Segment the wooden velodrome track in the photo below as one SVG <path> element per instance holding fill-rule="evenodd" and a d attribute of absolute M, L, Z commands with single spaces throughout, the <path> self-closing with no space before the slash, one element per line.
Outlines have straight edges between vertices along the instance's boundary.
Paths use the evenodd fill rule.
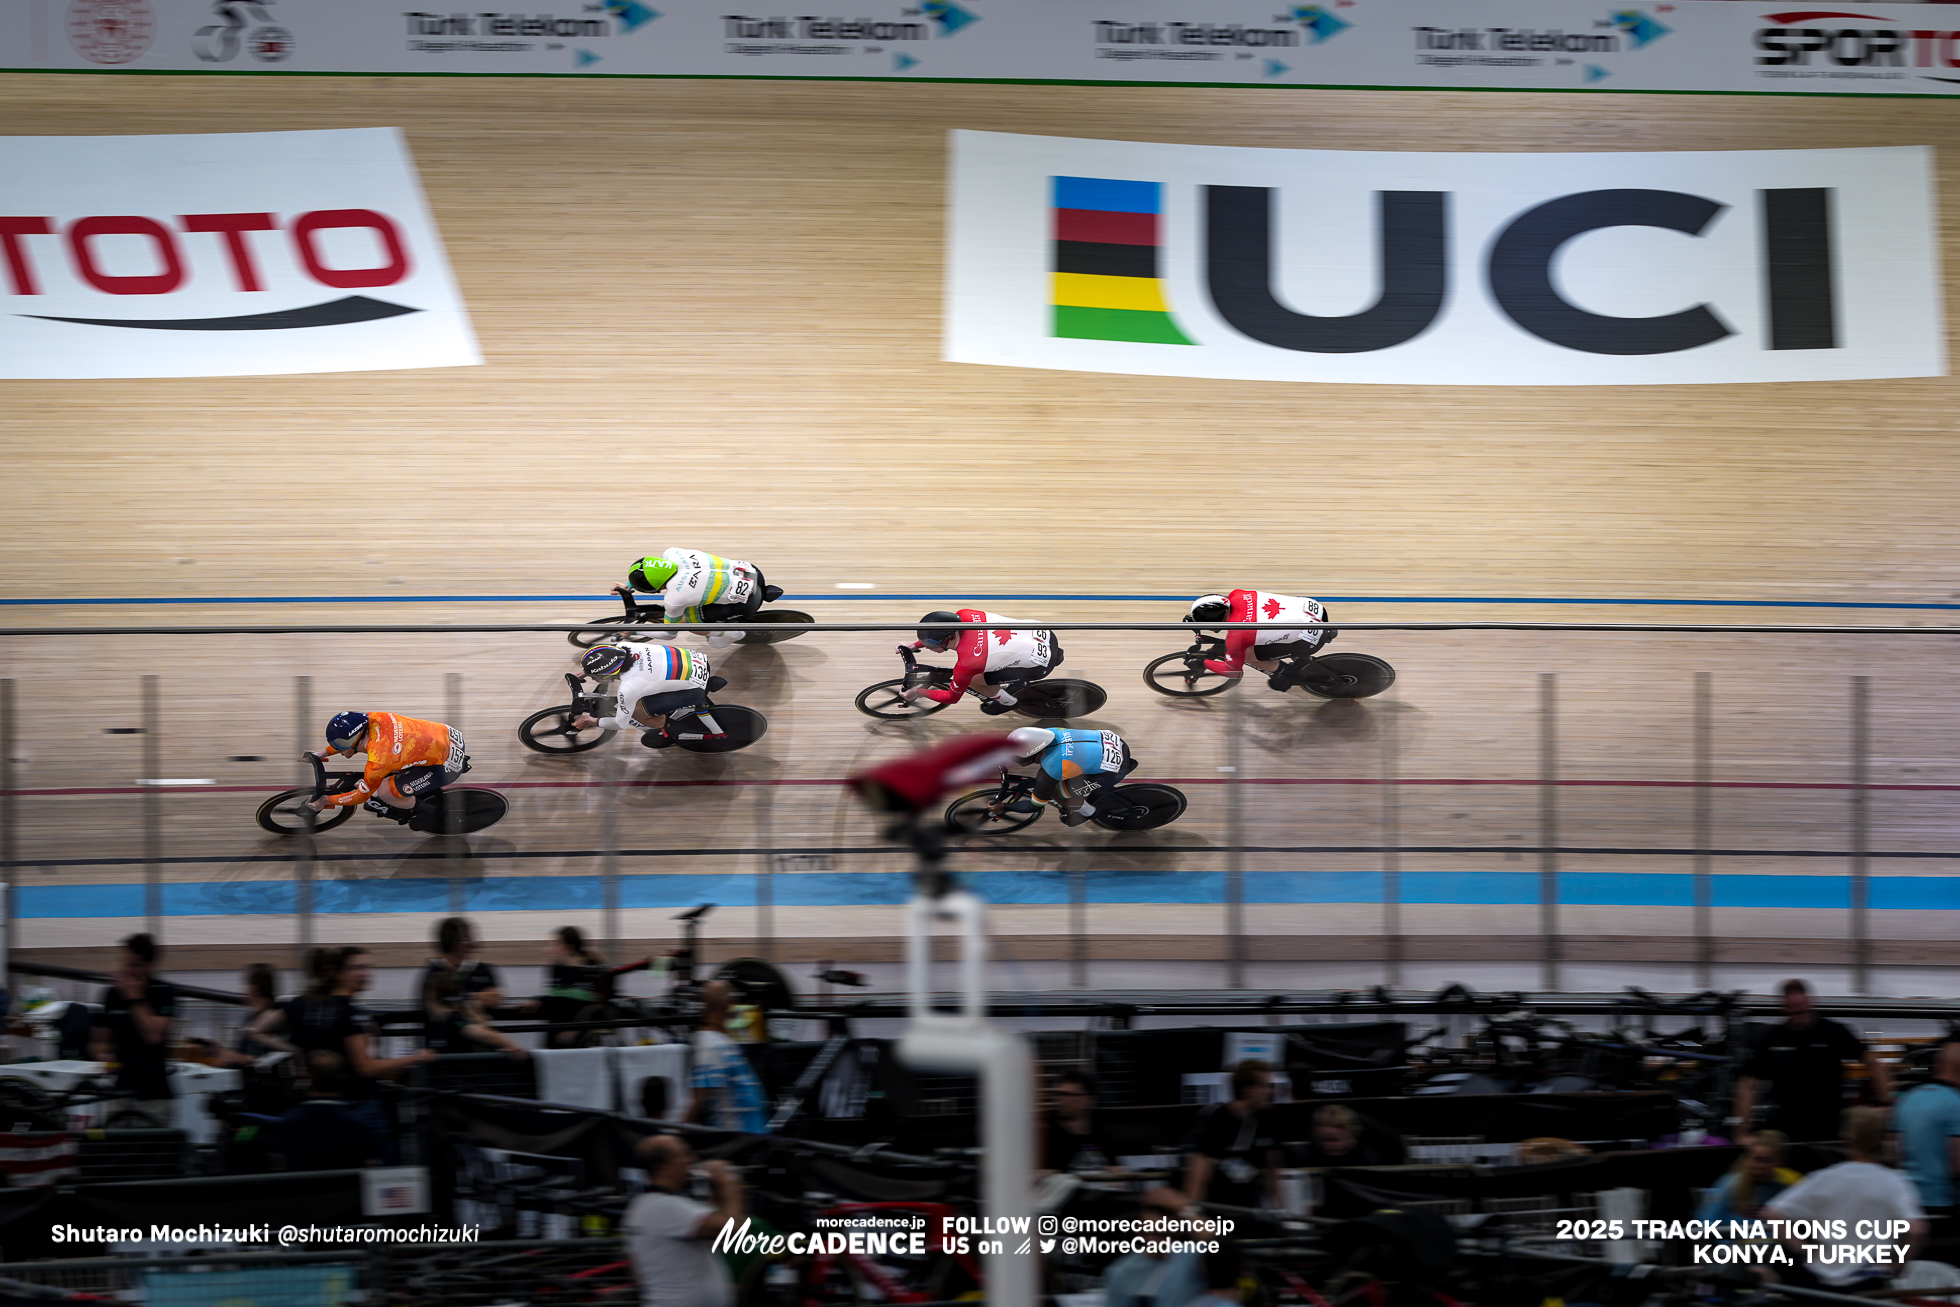
<path fill-rule="evenodd" d="M 604 612 L 598 603 L 222 604 L 229 597 L 597 594 L 639 553 L 679 542 L 755 560 L 821 619 L 907 620 L 942 603 L 883 595 L 1175 596 L 1238 583 L 1327 596 L 1466 597 L 1466 603 L 1336 603 L 1345 620 L 1760 621 L 1945 626 L 1952 611 L 1654 606 L 1654 599 L 1950 605 L 1960 601 L 1952 379 L 1782 385 L 1511 389 L 1303 386 L 978 368 L 937 361 L 945 131 L 964 128 L 1219 144 L 1420 150 L 1643 150 L 1950 144 L 1960 105 L 1918 100 L 559 80 L 10 75 L 0 78 L 0 131 L 26 135 L 403 126 L 489 361 L 478 369 L 203 380 L 0 382 L 7 526 L 1 541 L 11 625 L 539 620 Z M 1096 722 L 1130 737 L 1148 775 L 1184 785 L 1191 813 L 1148 837 L 1066 832 L 1051 821 L 959 860 L 994 900 L 1005 953 L 1032 966 L 1068 956 L 1070 878 L 1082 891 L 1098 984 L 1221 978 L 1227 845 L 1244 846 L 1249 985 L 1368 984 L 1381 977 L 1384 795 L 1393 800 L 1410 980 L 1483 959 L 1537 976 L 1540 673 L 1557 673 L 1564 983 L 1691 979 L 1692 674 L 1713 674 L 1717 957 L 1727 981 L 1760 985 L 1798 967 L 1841 986 L 1847 963 L 1849 677 L 1870 677 L 1874 959 L 1900 969 L 1956 964 L 1960 688 L 1947 635 L 1771 636 L 1350 632 L 1339 646 L 1381 653 L 1402 671 L 1388 696 L 1350 705 L 1241 689 L 1242 771 L 1224 773 L 1226 701 L 1180 705 L 1146 692 L 1137 673 L 1171 636 L 1069 634 L 1067 669 L 1113 691 Z M 377 942 L 406 962 L 456 891 L 500 956 L 528 961 L 552 924 L 597 929 L 601 805 L 619 794 L 624 949 L 671 941 L 674 910 L 713 898 L 717 956 L 769 931 L 780 960 L 894 958 L 904 864 L 834 782 L 915 738 L 850 710 L 856 689 L 896 673 L 890 635 L 816 635 L 717 662 L 772 730 L 755 749 L 719 760 L 643 752 L 628 738 L 577 759 L 542 759 L 516 746 L 515 723 L 561 696 L 572 652 L 557 635 L 113 636 L 0 640 L 19 698 L 20 938 L 30 955 L 86 962 L 142 920 L 141 738 L 137 677 L 162 678 L 162 776 L 218 782 L 163 795 L 167 935 L 177 969 L 293 954 L 289 850 L 250 825 L 259 788 L 288 783 L 295 675 L 312 676 L 316 720 L 345 705 L 444 715 L 444 673 L 459 672 L 477 782 L 511 785 L 512 815 L 452 861 L 440 845 L 361 818 L 322 839 L 314 939 Z M 999 598 L 989 608 L 1059 621 L 1174 620 L 1171 603 Z M 137 593 L 214 602 L 120 609 L 58 602 Z M 1476 596 L 1649 601 L 1649 605 L 1475 603 Z M 985 720 L 963 706 L 924 728 L 935 739 Z M 775 868 L 771 918 L 755 910 L 756 872 Z M 1388 726 L 1401 786 L 1381 786 Z M 1954 156 L 1939 153 L 1951 233 Z"/>

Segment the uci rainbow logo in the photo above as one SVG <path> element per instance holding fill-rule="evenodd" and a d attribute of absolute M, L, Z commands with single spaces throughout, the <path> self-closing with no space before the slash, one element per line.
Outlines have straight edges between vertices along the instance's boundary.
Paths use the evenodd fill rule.
<path fill-rule="evenodd" d="M 1196 344 L 1179 329 L 1167 307 L 1159 274 L 1159 255 L 1162 184 L 1153 182 L 1054 175 L 1052 182 L 1052 337 L 1180 345 Z"/>

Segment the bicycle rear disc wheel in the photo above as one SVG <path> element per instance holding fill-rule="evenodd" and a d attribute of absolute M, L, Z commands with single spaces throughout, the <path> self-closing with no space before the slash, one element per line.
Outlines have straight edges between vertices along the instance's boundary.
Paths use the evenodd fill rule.
<path fill-rule="evenodd" d="M 702 711 L 712 714 L 724 733 L 721 739 L 688 738 L 701 735 L 699 716 L 689 719 L 683 732 L 668 731 L 676 745 L 686 751 L 696 753 L 725 753 L 746 747 L 767 733 L 767 720 L 761 712 L 739 705 L 715 705 Z"/>
<path fill-rule="evenodd" d="M 1040 719 L 1061 719 L 1090 715 L 1102 708 L 1107 701 L 1107 692 L 1100 686 L 1088 681 L 1063 678 L 1056 678 L 1034 682 L 1011 690 L 1019 700 L 1014 709 L 1019 714 Z"/>
<path fill-rule="evenodd" d="M 573 728 L 571 722 L 580 714 L 576 705 L 565 705 L 535 712 L 520 724 L 517 732 L 524 746 L 534 751 L 550 754 L 568 754 L 586 751 L 597 747 L 616 732 L 596 726 Z"/>
<path fill-rule="evenodd" d="M 781 629 L 741 632 L 740 642 L 744 644 L 769 644 L 789 640 L 806 633 L 804 628 L 814 623 L 814 617 L 807 613 L 795 610 L 772 609 L 759 612 L 744 620 L 754 623 L 771 623 Z"/>
<path fill-rule="evenodd" d="M 1176 820 L 1185 810 L 1187 803 L 1184 793 L 1170 786 L 1151 783 L 1116 786 L 1110 807 L 1092 819 L 1109 830 L 1134 831 L 1155 829 Z"/>
<path fill-rule="evenodd" d="M 1004 813 L 997 817 L 989 811 L 998 793 L 998 786 L 967 795 L 957 800 L 946 809 L 945 822 L 950 831 L 969 834 L 1002 834 L 1023 829 L 1040 818 L 1041 810 L 1038 806 L 1033 813 Z"/>
<path fill-rule="evenodd" d="M 901 692 L 908 687 L 905 677 L 873 684 L 859 693 L 854 702 L 856 708 L 867 715 L 886 720 L 903 720 L 932 715 L 952 705 L 926 698 L 915 702 L 906 700 Z"/>
<path fill-rule="evenodd" d="M 261 828 L 273 834 L 288 836 L 301 834 L 305 829 L 303 805 L 313 797 L 312 789 L 289 789 L 265 800 L 257 809 L 256 821 Z M 331 829 L 350 819 L 357 805 L 348 805 L 315 815 L 313 828 L 316 833 Z"/>
<path fill-rule="evenodd" d="M 1330 699 L 1359 699 L 1379 694 L 1391 686 L 1396 680 L 1396 670 L 1384 660 L 1366 654 L 1343 652 L 1323 656 L 1313 660 L 1314 667 L 1335 674 L 1332 681 L 1317 683 L 1302 683 L 1302 687 L 1315 696 Z"/>
<path fill-rule="evenodd" d="M 432 805 L 425 799 L 409 822 L 409 829 L 426 834 L 468 834 L 484 829 L 502 819 L 508 812 L 508 801 L 497 791 L 472 787 L 457 787 L 439 791 L 435 797 L 438 801 Z M 450 811 L 460 803 L 462 815 L 451 825 Z"/>
<path fill-rule="evenodd" d="M 1143 678 L 1146 684 L 1158 693 L 1173 697 L 1204 697 L 1219 694 L 1239 683 L 1240 678 L 1226 676 L 1205 668 L 1202 657 L 1178 652 L 1155 659 L 1144 669 Z"/>

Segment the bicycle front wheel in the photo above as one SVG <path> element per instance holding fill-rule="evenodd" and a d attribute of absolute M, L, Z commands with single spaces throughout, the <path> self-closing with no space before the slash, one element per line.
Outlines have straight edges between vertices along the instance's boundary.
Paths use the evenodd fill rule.
<path fill-rule="evenodd" d="M 927 716 L 951 706 L 925 697 L 915 702 L 905 699 L 902 693 L 908 686 L 904 677 L 875 684 L 860 692 L 854 702 L 856 708 L 867 715 L 886 720 L 903 720 Z"/>
<path fill-rule="evenodd" d="M 276 835 L 289 836 L 301 834 L 305 829 L 306 812 L 304 806 L 313 796 L 313 791 L 309 788 L 288 790 L 268 798 L 257 809 L 256 822 L 263 829 Z M 314 833 L 331 829 L 351 819 L 356 805 L 349 805 L 314 814 Z"/>
<path fill-rule="evenodd" d="M 1221 675 L 1205 666 L 1204 658 L 1196 654 L 1170 653 L 1152 661 L 1143 671 L 1143 683 L 1160 694 L 1167 694 L 1174 699 L 1201 699 L 1208 695 L 1222 694 L 1240 682 L 1238 677 Z"/>
<path fill-rule="evenodd" d="M 999 792 L 997 787 L 966 795 L 949 805 L 944 816 L 949 831 L 970 834 L 999 834 L 1020 830 L 1037 821 L 1042 814 L 1039 807 L 1032 813 L 1007 812 L 996 816 L 991 810 Z"/>
<path fill-rule="evenodd" d="M 593 725 L 582 728 L 573 727 L 572 723 L 579 714 L 578 705 L 565 705 L 542 710 L 525 719 L 517 729 L 522 744 L 533 751 L 550 754 L 566 754 L 586 751 L 597 747 L 616 732 Z"/>

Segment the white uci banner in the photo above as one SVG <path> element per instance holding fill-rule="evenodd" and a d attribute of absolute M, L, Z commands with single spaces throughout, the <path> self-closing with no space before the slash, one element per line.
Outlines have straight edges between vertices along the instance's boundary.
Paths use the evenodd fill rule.
<path fill-rule="evenodd" d="M 1015 79 L 1227 85 L 1653 90 L 1944 95 L 1960 93 L 1960 16 L 1944 5 L 1749 3 L 1739 0 L 1282 0 L 862 0 L 781 8 L 716 0 L 524 0 L 508 9 L 397 3 L 393 0 L 17 0 L 0 26 L 0 68 L 680 76 L 986 80 Z"/>
<path fill-rule="evenodd" d="M 1945 375 L 1940 279 L 1929 147 L 1728 152 L 1553 154 L 1350 152 L 1223 147 L 954 132 L 944 358 L 956 362 L 1118 373 L 1284 381 L 1473 385 L 1587 385 L 1798 381 Z"/>
<path fill-rule="evenodd" d="M 0 138 L 0 378 L 79 378 L 250 375 L 441 367 L 482 362 L 403 140 L 397 130 L 383 128 L 213 135 Z"/>

